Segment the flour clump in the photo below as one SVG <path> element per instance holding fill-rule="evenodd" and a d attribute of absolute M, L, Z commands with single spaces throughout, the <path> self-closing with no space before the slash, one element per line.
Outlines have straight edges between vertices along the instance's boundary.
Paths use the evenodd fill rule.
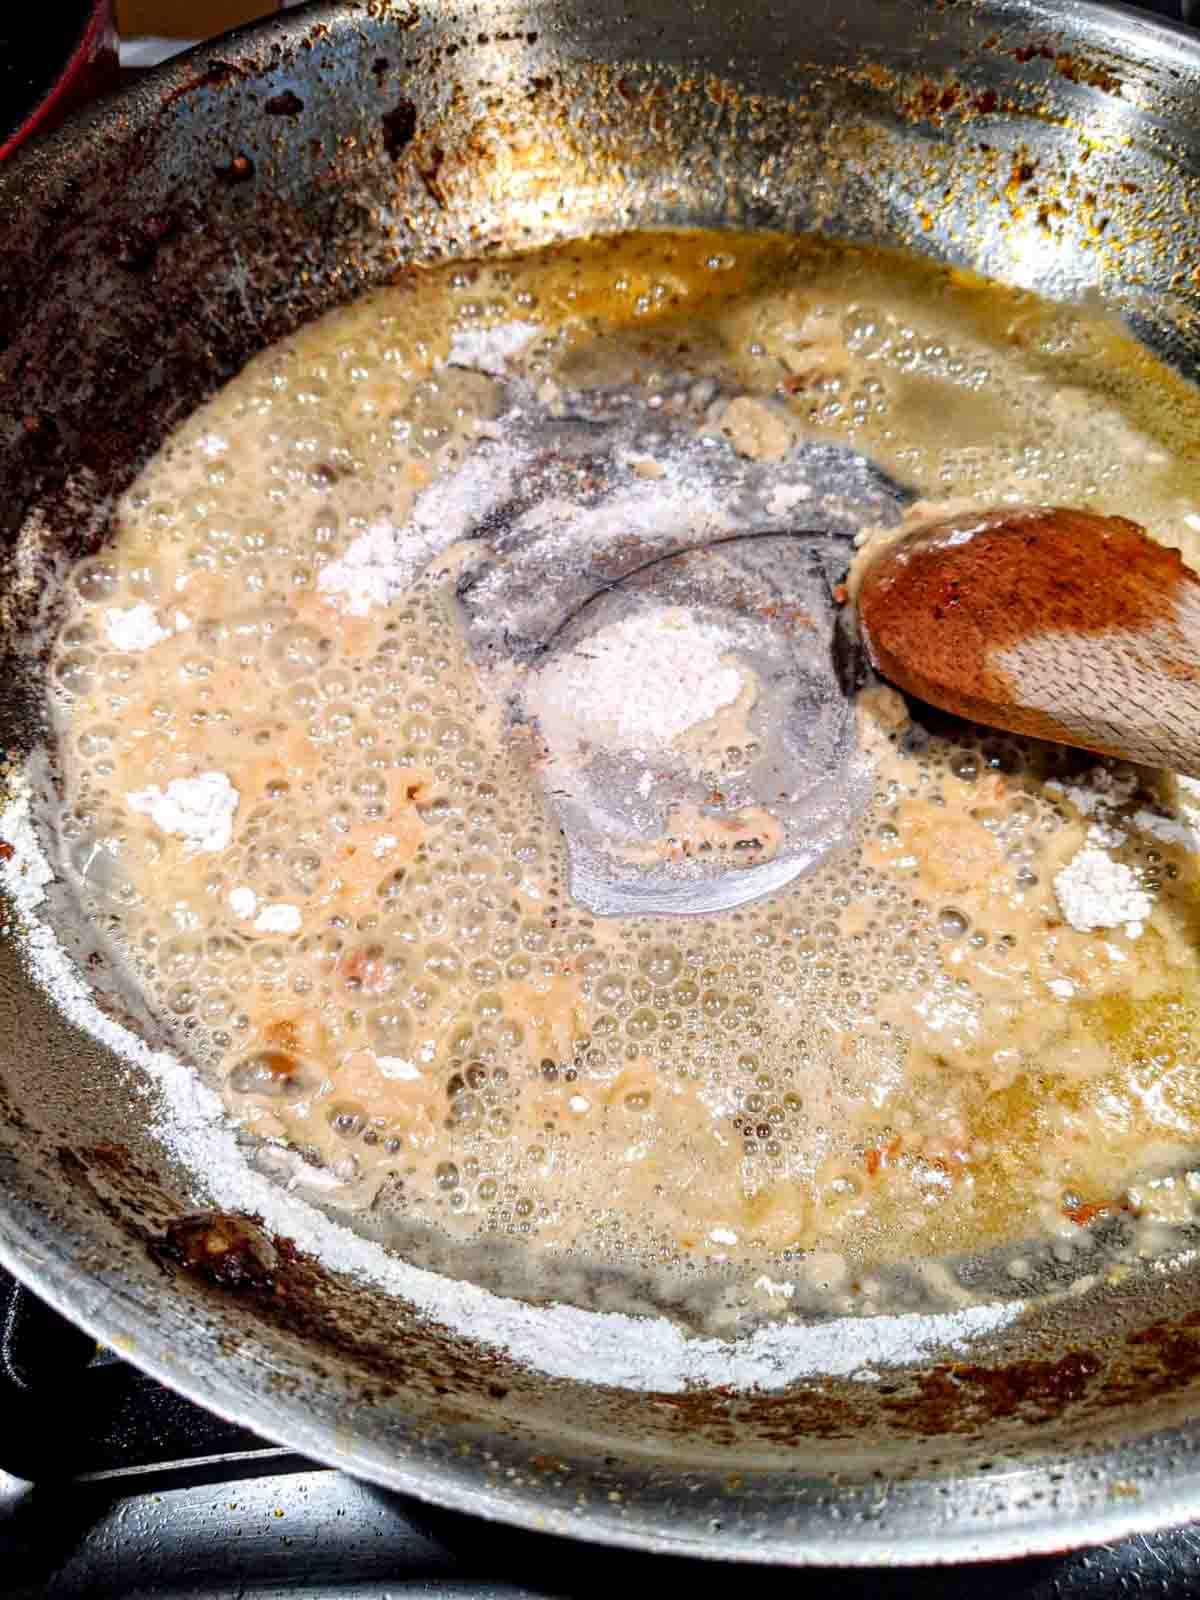
<path fill-rule="evenodd" d="M 1113 860 L 1107 851 L 1095 845 L 1087 845 L 1055 876 L 1054 885 L 1057 898 L 1064 915 L 1073 928 L 1083 933 L 1123 926 L 1130 937 L 1138 937 L 1152 909 L 1153 899 L 1139 885 L 1135 874 L 1129 866 Z"/>
<path fill-rule="evenodd" d="M 729 642 L 717 628 L 700 623 L 686 608 L 673 607 L 653 612 L 641 612 L 599 630 L 576 649 L 539 673 L 529 703 L 550 706 L 557 715 L 570 719 L 583 735 L 610 740 L 625 748 L 661 747 L 734 702 L 742 691 L 743 676 L 729 654 Z"/>
<path fill-rule="evenodd" d="M 192 778 L 172 779 L 164 789 L 156 785 L 126 794 L 126 803 L 133 812 L 147 815 L 163 832 L 181 837 L 189 849 L 211 853 L 224 850 L 232 838 L 234 817 L 238 806 L 239 795 L 224 772 L 209 771 Z"/>

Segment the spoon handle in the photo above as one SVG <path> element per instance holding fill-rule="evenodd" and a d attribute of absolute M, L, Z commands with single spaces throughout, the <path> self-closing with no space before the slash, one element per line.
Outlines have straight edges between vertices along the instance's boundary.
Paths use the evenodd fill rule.
<path fill-rule="evenodd" d="M 1060 508 L 1001 508 L 918 528 L 869 557 L 857 591 L 860 629 L 875 670 L 908 693 L 967 719 L 1200 778 L 1200 581 L 1175 551 L 1159 545 L 1131 520 Z"/>

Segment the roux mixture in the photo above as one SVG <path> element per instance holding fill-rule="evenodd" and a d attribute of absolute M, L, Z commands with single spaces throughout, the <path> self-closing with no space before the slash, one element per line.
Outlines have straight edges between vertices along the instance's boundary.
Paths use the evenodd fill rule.
<path fill-rule="evenodd" d="M 1189 453 L 1200 428 L 1200 397 L 1104 319 L 943 270 L 857 249 L 770 237 L 660 233 L 589 243 L 506 263 L 425 273 L 326 317 L 263 355 L 180 428 L 121 502 L 111 543 L 73 572 L 52 670 L 66 779 L 60 840 L 86 905 L 247 1134 L 295 1151 L 327 1202 L 472 1238 L 502 1233 L 615 1263 L 770 1266 L 818 1250 L 859 1266 L 1080 1231 L 1106 1210 L 1139 1205 L 1139 1179 L 1187 1159 L 1200 1141 L 1200 977 L 1189 792 L 1173 779 L 945 722 L 916 719 L 892 690 L 870 688 L 857 710 L 873 791 L 851 845 L 778 892 L 722 915 L 594 917 L 570 899 L 565 846 L 547 811 L 536 720 L 519 722 L 469 646 L 456 603 L 456 574 L 481 539 L 473 495 L 503 465 L 507 416 L 535 402 L 553 413 L 574 393 L 622 383 L 651 403 L 667 374 L 695 380 L 696 428 L 712 449 L 774 467 L 806 439 L 851 444 L 926 502 L 1043 501 L 1131 515 L 1195 561 L 1200 517 Z M 687 688 L 706 715 L 698 741 L 669 682 L 641 663 L 622 720 L 643 742 L 688 740 L 729 784 L 753 753 L 755 688 L 746 664 L 707 640 L 712 670 Z M 772 848 L 769 814 L 726 817 L 714 806 L 670 820 L 663 849 Z M 627 465 L 644 498 L 681 492 L 651 443 Z"/>

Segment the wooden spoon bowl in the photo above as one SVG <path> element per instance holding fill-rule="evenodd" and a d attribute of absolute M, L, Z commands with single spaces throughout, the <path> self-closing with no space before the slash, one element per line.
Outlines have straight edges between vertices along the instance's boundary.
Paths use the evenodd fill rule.
<path fill-rule="evenodd" d="M 926 525 L 880 548 L 861 576 L 857 594 L 858 620 L 869 658 L 877 671 L 902 690 L 965 719 L 1200 777 L 1200 580 L 1175 551 L 1156 543 L 1134 521 L 1072 509 L 1031 507 L 985 510 Z"/>

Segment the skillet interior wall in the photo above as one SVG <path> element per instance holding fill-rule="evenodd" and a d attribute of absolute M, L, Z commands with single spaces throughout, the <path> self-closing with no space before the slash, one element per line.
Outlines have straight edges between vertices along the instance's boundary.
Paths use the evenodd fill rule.
<path fill-rule="evenodd" d="M 96 545 L 111 503 L 173 426 L 253 354 L 310 316 L 427 261 L 508 250 L 579 232 L 664 223 L 811 229 L 906 246 L 1066 298 L 1099 291 L 1177 364 L 1192 371 L 1200 348 L 1200 208 L 1194 204 L 1200 147 L 1182 142 L 1196 88 L 1196 57 L 1164 29 L 1081 6 L 935 4 L 930 0 L 639 10 L 606 1 L 585 6 L 318 6 L 191 56 L 5 169 L 0 179 L 0 471 L 7 641 L 4 743 L 19 750 L 39 735 L 37 662 L 24 642 L 54 562 Z M 1191 1416 L 1200 1358 L 1181 1285 L 1177 1304 L 1116 1292 L 1107 1306 L 1031 1329 L 990 1353 L 897 1378 L 884 1394 L 818 1380 L 770 1401 L 706 1395 L 659 1402 L 529 1379 L 300 1261 L 282 1260 L 271 1287 L 232 1296 L 180 1273 L 158 1247 L 169 1220 L 195 1206 L 133 1117 L 118 1069 L 31 994 L 10 946 L 0 954 L 0 1151 L 6 1199 L 0 1239 L 28 1273 L 107 1332 L 137 1328 L 134 1354 L 214 1403 L 367 1472 L 476 1509 L 537 1504 L 550 1519 L 608 1536 L 655 1536 L 674 1515 L 677 1544 L 719 1511 L 725 1554 L 770 1553 L 831 1516 L 865 1516 L 871 1472 L 959 1474 L 982 1459 L 1043 1463 L 1019 1480 L 957 1487 L 952 1535 L 969 1539 L 1037 1517 L 1101 1515 L 1110 1477 L 1137 1487 L 1124 1526 L 1186 1487 L 1191 1443 L 1149 1444 L 1146 1430 Z M 934 1537 L 948 1507 L 932 1486 L 920 1484 L 867 1522 L 869 1538 Z M 1119 1437 L 1132 1441 L 1096 1482 L 1055 1473 L 1058 1455 Z M 671 1512 L 688 1467 L 686 1512 Z"/>

